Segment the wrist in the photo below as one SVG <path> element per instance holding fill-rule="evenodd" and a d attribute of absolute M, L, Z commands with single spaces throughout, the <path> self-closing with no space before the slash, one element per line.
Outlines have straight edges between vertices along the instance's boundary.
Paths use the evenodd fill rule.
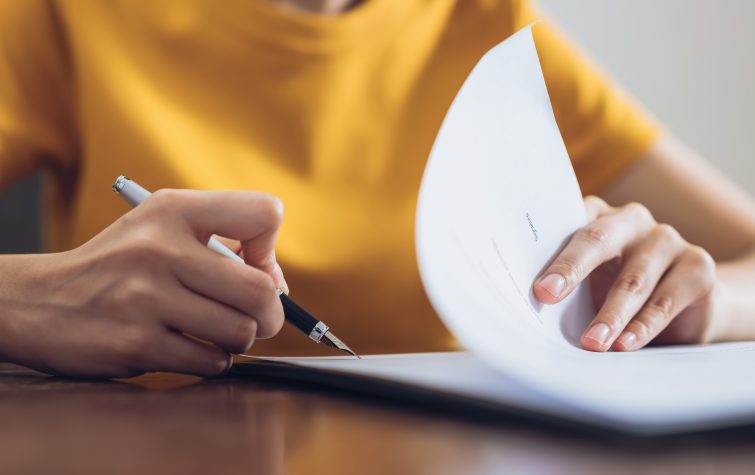
<path fill-rule="evenodd" d="M 752 289 L 755 284 L 755 259 L 747 259 L 740 261 L 725 263 L 718 267 L 718 281 L 715 288 L 719 291 L 711 331 L 712 341 L 737 341 L 755 339 L 755 304 L 752 298 Z"/>
<path fill-rule="evenodd" d="M 20 357 L 19 349 L 24 346 L 23 337 L 26 324 L 24 320 L 28 312 L 24 305 L 14 301 L 0 299 L 0 361 L 10 363 L 23 364 Z"/>
<path fill-rule="evenodd" d="M 719 280 L 712 291 L 711 299 L 712 303 L 707 323 L 701 337 L 701 343 L 710 343 L 731 340 L 731 325 L 733 306 L 731 291 L 725 283 Z"/>
<path fill-rule="evenodd" d="M 37 255 L 10 255 L 0 256 L 0 361 L 21 364 L 25 364 L 24 351 L 28 352 L 33 339 L 39 337 L 38 333 L 33 327 L 39 313 L 38 309 L 44 305 L 44 295 L 49 293 L 49 282 L 54 279 L 52 271 L 53 267 L 52 254 L 41 254 Z"/>
<path fill-rule="evenodd" d="M 16 301 L 21 302 L 27 302 L 31 300 L 29 294 L 34 292 L 39 283 L 35 275 L 38 274 L 37 268 L 39 259 L 43 259 L 43 255 L 8 255 L 0 256 L 0 299 L 12 302 Z"/>

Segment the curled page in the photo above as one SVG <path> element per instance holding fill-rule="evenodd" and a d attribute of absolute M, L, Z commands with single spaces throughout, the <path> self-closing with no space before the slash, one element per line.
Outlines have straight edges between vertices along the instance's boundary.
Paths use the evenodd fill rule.
<path fill-rule="evenodd" d="M 440 317 L 465 348 L 496 370 L 567 403 L 634 423 L 687 423 L 755 412 L 755 344 L 657 348 L 630 353 L 591 353 L 578 348 L 578 337 L 595 314 L 585 285 L 560 304 L 548 307 L 537 303 L 532 292 L 532 283 L 575 230 L 586 223 L 581 194 L 550 105 L 531 30 L 528 26 L 489 51 L 473 69 L 451 106 L 436 139 L 423 179 L 417 211 L 416 244 L 422 280 L 432 303 Z"/>
<path fill-rule="evenodd" d="M 416 231 L 418 260 L 424 285 L 438 313 L 453 333 L 468 348 L 479 355 L 520 369 L 530 365 L 549 364 L 548 352 L 554 348 L 567 352 L 577 345 L 581 332 L 594 315 L 586 286 L 582 286 L 561 304 L 550 306 L 541 305 L 532 294 L 532 283 L 574 231 L 586 223 L 581 193 L 552 110 L 529 26 L 492 49 L 482 58 L 467 79 L 449 110 L 435 142 L 424 175 L 418 206 Z"/>

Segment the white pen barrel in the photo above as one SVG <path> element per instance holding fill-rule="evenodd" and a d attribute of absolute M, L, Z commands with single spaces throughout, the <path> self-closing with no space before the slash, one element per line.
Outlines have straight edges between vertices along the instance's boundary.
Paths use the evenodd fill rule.
<path fill-rule="evenodd" d="M 135 207 L 139 205 L 152 194 L 135 182 L 124 176 L 119 176 L 112 188 L 131 206 Z M 208 243 L 208 247 L 212 250 L 232 259 L 240 263 L 244 264 L 243 259 L 215 238 L 213 236 Z"/>
<path fill-rule="evenodd" d="M 132 207 L 136 207 L 150 196 L 150 192 L 145 189 L 133 181 L 129 180 L 125 180 L 121 188 L 118 192 L 121 197 Z"/>
<path fill-rule="evenodd" d="M 216 238 L 212 237 L 208 243 L 208 248 L 223 255 L 232 259 L 240 263 L 244 264 L 244 260 L 242 258 L 220 242 Z"/>

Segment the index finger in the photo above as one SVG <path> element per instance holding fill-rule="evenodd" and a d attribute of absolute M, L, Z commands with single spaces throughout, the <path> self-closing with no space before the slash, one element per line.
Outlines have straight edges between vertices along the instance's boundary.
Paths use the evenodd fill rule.
<path fill-rule="evenodd" d="M 170 208 L 186 222 L 200 239 L 207 241 L 212 234 L 217 234 L 234 240 L 243 241 L 256 238 L 264 234 L 274 234 L 280 225 L 282 217 L 282 202 L 276 197 L 266 193 L 251 191 L 207 191 L 162 189 L 155 192 L 144 204 L 154 208 Z"/>
<path fill-rule="evenodd" d="M 283 207 L 281 201 L 276 197 L 266 193 L 251 191 L 208 191 L 163 189 L 156 192 L 144 203 L 153 208 L 169 208 L 188 225 L 192 232 L 205 246 L 214 233 L 240 242 L 246 263 L 262 270 L 271 275 L 275 273 L 275 255 L 274 250 L 277 233 L 281 223 Z"/>
<path fill-rule="evenodd" d="M 635 206 L 625 206 L 620 212 L 601 217 L 576 232 L 566 246 L 534 285 L 533 290 L 537 298 L 542 302 L 548 304 L 558 303 L 567 296 L 598 266 L 620 255 L 624 249 L 632 244 L 652 226 L 652 219 L 645 210 Z"/>

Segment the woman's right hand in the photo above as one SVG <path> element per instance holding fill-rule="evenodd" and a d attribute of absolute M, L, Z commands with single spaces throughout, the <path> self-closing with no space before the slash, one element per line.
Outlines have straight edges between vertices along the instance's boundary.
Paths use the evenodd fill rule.
<path fill-rule="evenodd" d="M 126 377 L 149 371 L 171 371 L 206 376 L 220 375 L 230 367 L 230 354 L 247 352 L 256 338 L 269 338 L 279 331 L 285 318 L 275 288 L 285 288 L 285 281 L 275 260 L 274 245 L 283 213 L 280 200 L 264 193 L 237 191 L 160 190 L 78 249 L 55 254 L 0 256 L 0 359 L 52 373 L 83 377 Z M 209 250 L 205 245 L 214 233 L 240 242 L 247 267 Z"/>

